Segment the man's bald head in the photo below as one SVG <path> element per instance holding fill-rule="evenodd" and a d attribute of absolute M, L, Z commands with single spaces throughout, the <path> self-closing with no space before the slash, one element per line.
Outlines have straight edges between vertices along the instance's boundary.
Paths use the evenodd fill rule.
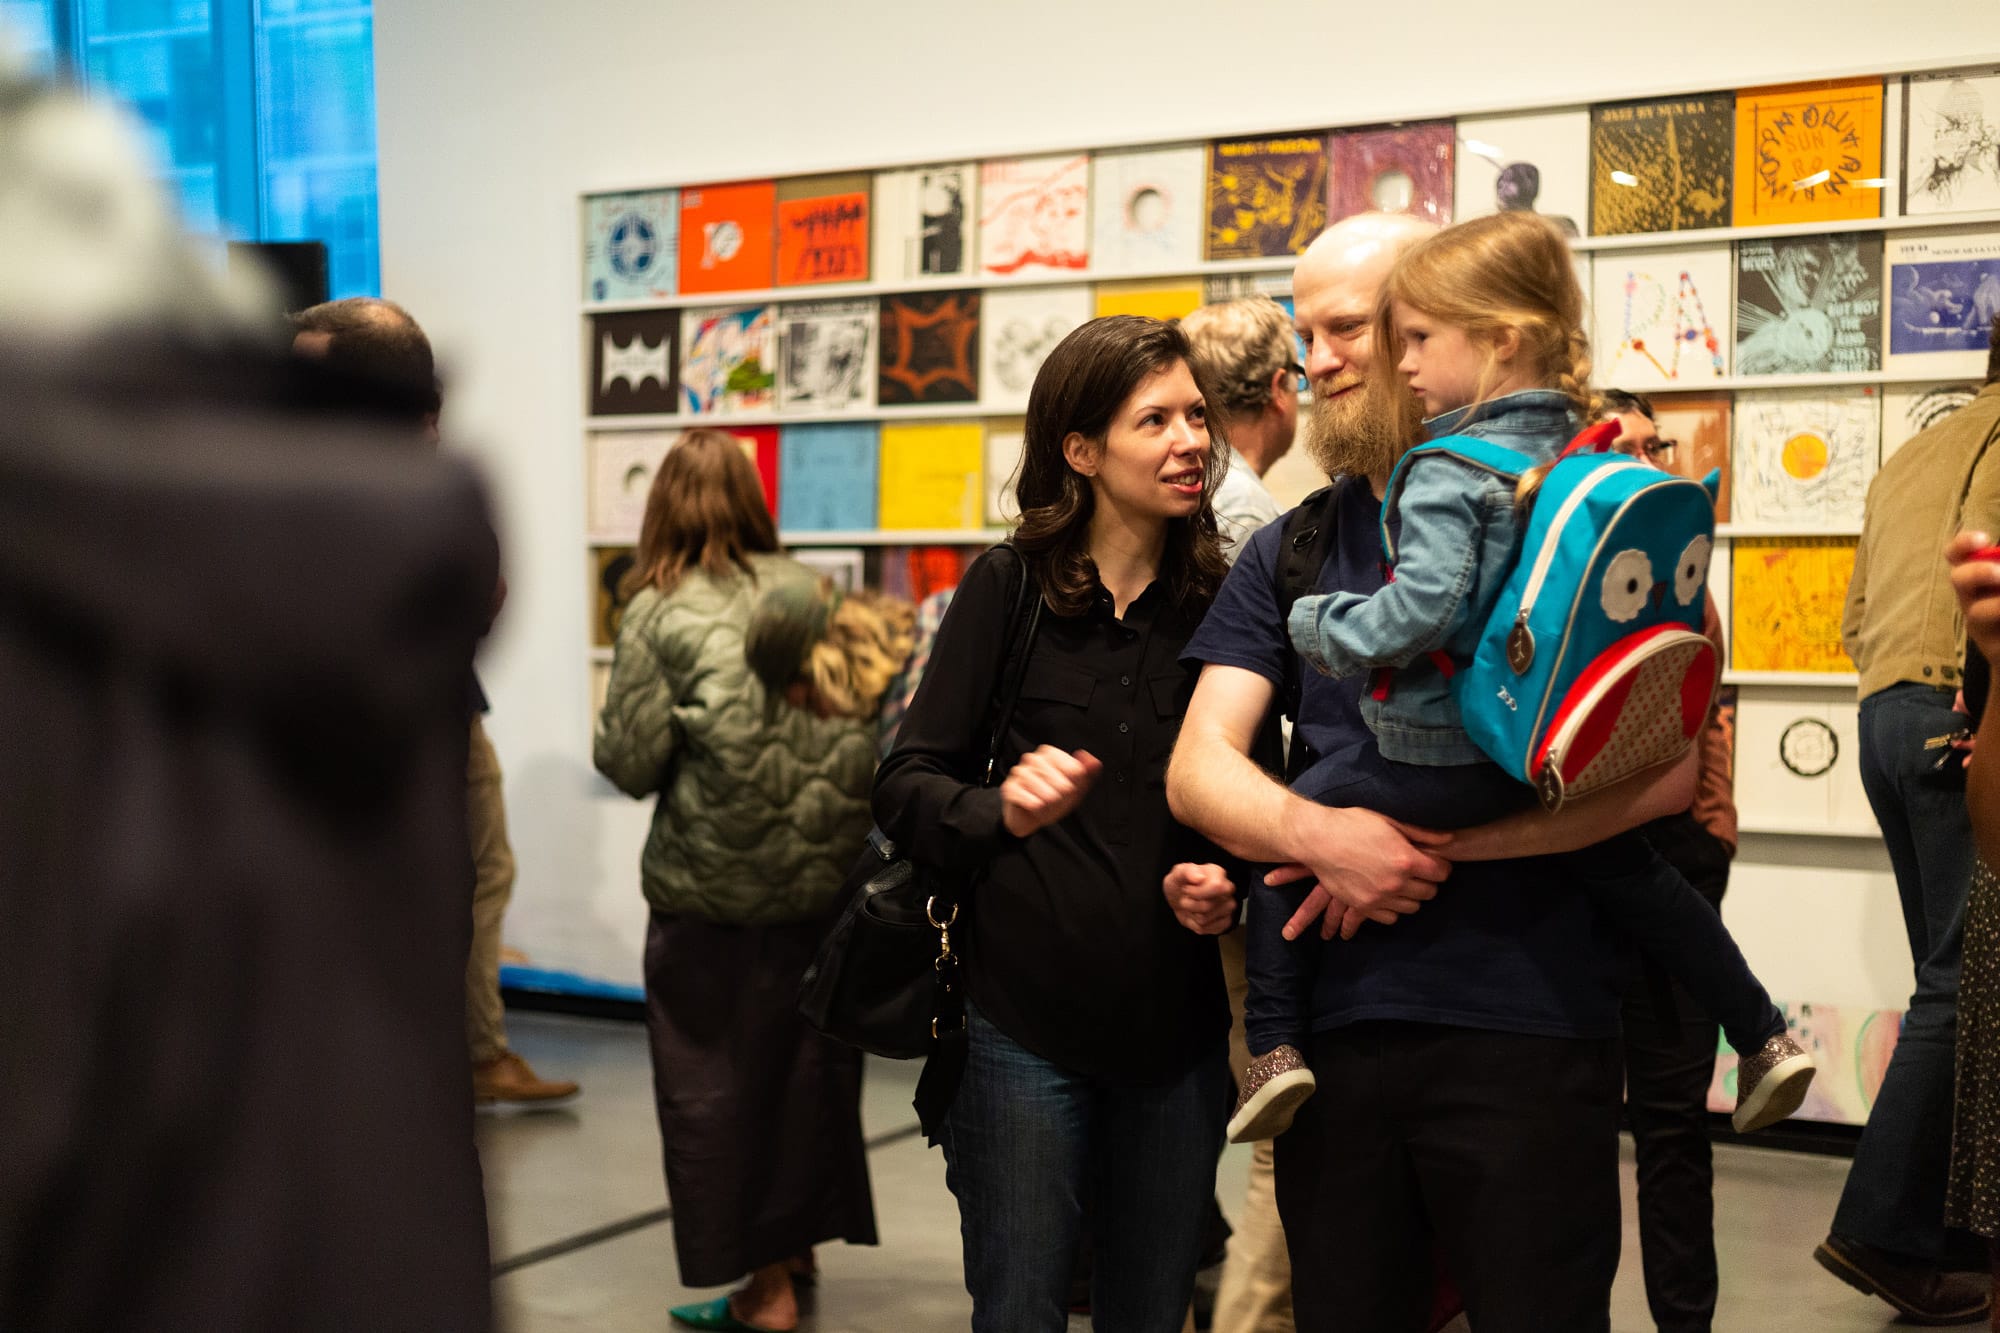
<path fill-rule="evenodd" d="M 1354 473 L 1384 480 L 1409 436 L 1409 421 L 1380 419 L 1379 402 L 1372 405 L 1366 386 L 1374 367 L 1372 319 L 1381 287 L 1398 256 L 1439 229 L 1411 215 L 1370 212 L 1343 219 L 1320 234 L 1305 251 L 1294 270 L 1295 329 L 1307 347 L 1306 367 L 1314 396 L 1306 446 L 1327 473 Z"/>
<path fill-rule="evenodd" d="M 378 298 L 356 297 L 315 305 L 292 316 L 295 353 L 324 362 L 346 381 L 370 391 L 371 401 L 358 406 L 419 419 L 427 435 L 434 436 L 442 399 L 431 345 L 419 324 L 399 304 Z"/>

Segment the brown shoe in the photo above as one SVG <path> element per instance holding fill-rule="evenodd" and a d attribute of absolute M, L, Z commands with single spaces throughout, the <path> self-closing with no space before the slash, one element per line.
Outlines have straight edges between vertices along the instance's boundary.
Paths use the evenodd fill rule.
<path fill-rule="evenodd" d="M 547 1108 L 563 1104 L 576 1097 L 580 1089 L 577 1083 L 570 1081 L 546 1081 L 539 1078 L 523 1058 L 511 1051 L 495 1059 L 474 1065 L 472 1071 L 474 1105 L 483 1108 L 504 1105 L 538 1108 Z"/>
<path fill-rule="evenodd" d="M 1945 1272 L 1830 1233 L 1814 1252 L 1814 1259 L 1830 1272 L 1862 1293 L 1880 1297 L 1912 1324 L 1931 1326 L 1958 1325 L 1984 1321 L 1991 1305 L 1991 1278 L 1986 1274 Z"/>

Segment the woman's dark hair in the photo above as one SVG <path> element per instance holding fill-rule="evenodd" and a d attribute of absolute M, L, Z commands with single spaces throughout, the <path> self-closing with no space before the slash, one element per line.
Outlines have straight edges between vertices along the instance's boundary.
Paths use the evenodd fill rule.
<path fill-rule="evenodd" d="M 1146 378 L 1177 364 L 1186 365 L 1206 399 L 1211 396 L 1195 369 L 1188 341 L 1177 322 L 1121 314 L 1092 320 L 1071 332 L 1046 358 L 1033 384 L 1027 410 L 1023 459 L 1017 494 L 1022 517 L 1012 540 L 1035 573 L 1049 607 L 1059 615 L 1078 615 L 1089 608 L 1099 580 L 1087 547 L 1095 496 L 1088 479 L 1071 468 L 1065 455 L 1065 439 L 1076 433 L 1102 449 L 1118 409 Z M 1190 518 L 1170 520 L 1159 576 L 1175 604 L 1198 604 L 1213 597 L 1227 570 L 1212 509 L 1212 497 L 1227 465 L 1220 450 L 1211 449 L 1206 460 L 1202 507 Z"/>

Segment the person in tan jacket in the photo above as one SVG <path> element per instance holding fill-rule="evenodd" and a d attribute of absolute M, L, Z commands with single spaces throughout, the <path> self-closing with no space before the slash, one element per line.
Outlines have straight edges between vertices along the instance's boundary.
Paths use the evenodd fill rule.
<path fill-rule="evenodd" d="M 2000 350 L 1989 360 L 1987 385 L 1969 405 L 1915 437 L 1885 462 L 1870 488 L 1843 623 L 1843 641 L 1860 674 L 1860 772 L 1894 869 L 1915 971 L 1915 987 L 1896 1049 L 1864 1131 L 1831 1230 L 1814 1257 L 1842 1280 L 1925 1322 L 1978 1317 L 1989 1304 L 1987 1282 L 1960 1271 L 1985 1267 L 1984 1246 L 1942 1224 L 1951 1134 L 1958 987 L 1965 908 L 1975 855 L 1966 807 L 1964 769 L 1943 759 L 1966 719 L 1952 710 L 1965 647 L 1963 623 L 1943 552 L 1960 529 L 2000 530 Z"/>

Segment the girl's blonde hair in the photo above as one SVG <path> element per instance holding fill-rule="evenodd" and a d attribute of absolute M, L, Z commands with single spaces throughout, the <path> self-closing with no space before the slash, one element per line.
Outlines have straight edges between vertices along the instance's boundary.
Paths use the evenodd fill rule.
<path fill-rule="evenodd" d="M 915 606 L 901 599 L 862 590 L 844 595 L 833 607 L 823 637 L 811 647 L 799 675 L 823 710 L 832 716 L 873 719 L 890 684 L 908 660 L 915 638 Z M 825 583 L 821 595 L 830 599 L 840 595 Z"/>
<path fill-rule="evenodd" d="M 1386 277 L 1375 312 L 1374 347 L 1393 365 L 1402 344 L 1393 320 L 1393 304 L 1399 302 L 1461 330 L 1475 343 L 1491 347 L 1507 329 L 1519 334 L 1522 356 L 1546 386 L 1568 395 L 1582 420 L 1594 419 L 1595 402 L 1589 388 L 1591 365 L 1587 338 L 1583 331 L 1584 302 L 1567 241 L 1552 223 L 1538 215 L 1518 211 L 1498 213 L 1452 226 L 1405 250 Z M 1473 413 L 1490 395 L 1497 368 L 1490 354 Z M 1392 372 L 1379 377 L 1403 387 Z"/>

